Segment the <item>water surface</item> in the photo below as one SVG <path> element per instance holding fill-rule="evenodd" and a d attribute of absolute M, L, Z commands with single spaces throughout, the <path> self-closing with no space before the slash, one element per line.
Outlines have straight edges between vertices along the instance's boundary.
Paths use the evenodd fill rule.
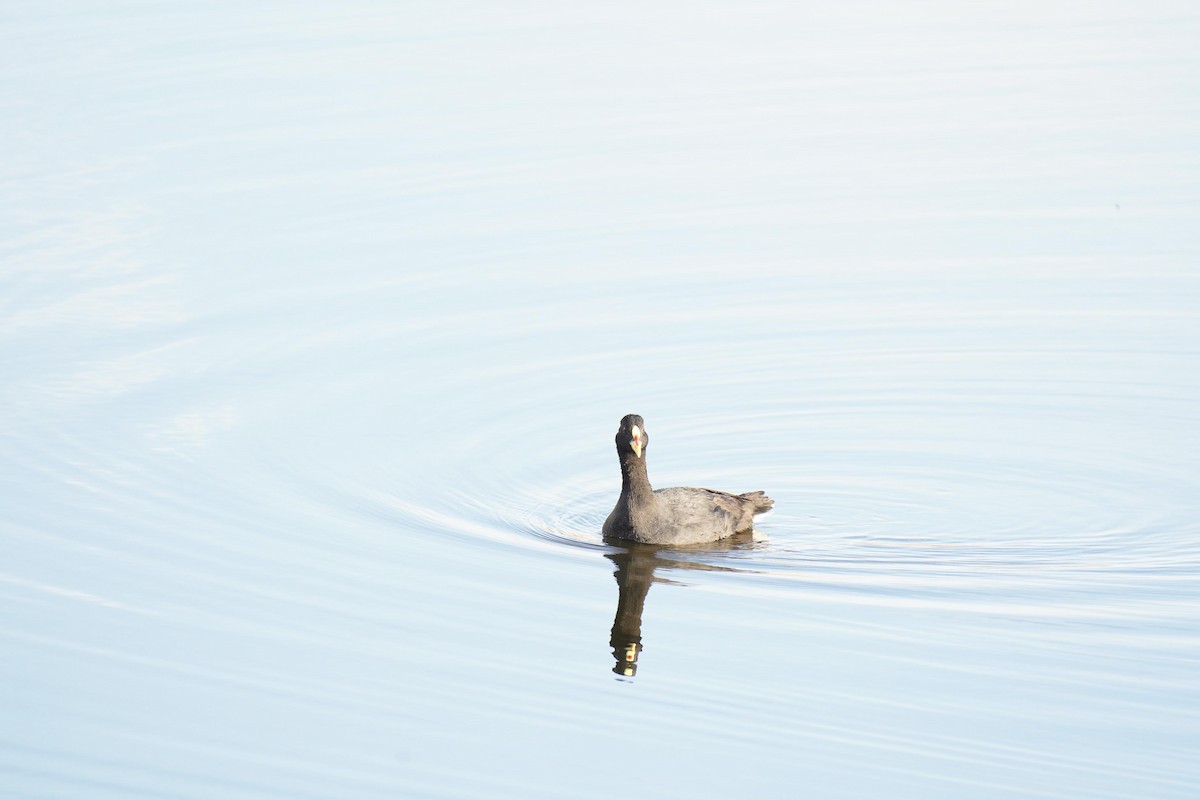
<path fill-rule="evenodd" d="M 1200 791 L 1194 749 L 1200 730 L 1200 240 L 1198 15 L 1186 4 L 1076 6 L 1039 3 L 972 12 L 952 4 L 853 4 L 821 12 L 768 4 L 620 4 L 569 10 L 555 4 L 221 4 L 196 10 L 69 4 L 15 6 L 8 22 L 0 96 L 6 211 L 0 223 L 0 642 L 0 793 L 17 797 L 719 797 L 1192 798 Z M 652 482 L 767 491 L 777 502 L 753 535 L 713 547 L 668 551 L 607 545 L 598 532 L 620 486 L 612 438 L 622 414 L 646 417 Z"/>

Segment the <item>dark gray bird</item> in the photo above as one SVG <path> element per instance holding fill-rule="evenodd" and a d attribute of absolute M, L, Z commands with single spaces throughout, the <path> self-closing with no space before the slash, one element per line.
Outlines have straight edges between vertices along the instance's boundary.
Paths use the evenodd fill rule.
<path fill-rule="evenodd" d="M 648 479 L 645 456 L 648 439 L 641 415 L 629 414 L 622 419 L 615 439 L 622 475 L 622 489 L 616 504 L 603 526 L 604 536 L 660 545 L 683 545 L 715 541 L 752 528 L 754 515 L 770 510 L 774 502 L 760 491 L 737 495 L 703 488 L 677 487 L 653 491 Z"/>

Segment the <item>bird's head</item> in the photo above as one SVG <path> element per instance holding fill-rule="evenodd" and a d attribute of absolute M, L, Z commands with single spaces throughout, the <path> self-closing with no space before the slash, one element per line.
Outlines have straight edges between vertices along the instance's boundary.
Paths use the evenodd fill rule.
<path fill-rule="evenodd" d="M 645 430 L 643 418 L 639 415 L 630 414 L 622 418 L 615 440 L 618 452 L 622 454 L 628 451 L 632 452 L 636 458 L 641 458 L 648 443 L 648 435 Z"/>

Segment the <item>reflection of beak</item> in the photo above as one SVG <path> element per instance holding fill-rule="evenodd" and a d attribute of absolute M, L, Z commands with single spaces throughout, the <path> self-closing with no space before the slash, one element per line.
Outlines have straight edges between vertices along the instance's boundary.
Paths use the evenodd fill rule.
<path fill-rule="evenodd" d="M 631 445 L 635 455 L 640 458 L 642 450 L 642 445 L 641 430 L 635 425 L 632 429 L 631 433 L 632 433 Z"/>
<path fill-rule="evenodd" d="M 614 670 L 617 674 L 627 677 L 635 677 L 638 665 L 637 662 L 640 646 L 637 642 L 632 642 L 627 644 L 622 654 L 623 658 L 623 663 L 619 662 L 615 665 Z"/>

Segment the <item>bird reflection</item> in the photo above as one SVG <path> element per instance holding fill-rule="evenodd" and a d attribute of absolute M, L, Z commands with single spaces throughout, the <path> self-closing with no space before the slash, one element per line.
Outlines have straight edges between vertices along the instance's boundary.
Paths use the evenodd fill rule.
<path fill-rule="evenodd" d="M 621 549 L 605 554 L 615 565 L 615 577 L 619 590 L 618 602 L 610 637 L 610 643 L 615 661 L 613 672 L 620 676 L 631 678 L 636 675 L 642 644 L 641 628 L 645 601 L 652 583 L 679 583 L 660 574 L 677 570 L 736 571 L 734 567 L 717 565 L 703 560 L 689 558 L 688 554 L 709 551 L 718 552 L 750 548 L 753 544 L 752 532 L 744 532 L 721 541 L 684 547 L 664 547 L 611 539 L 607 542 Z"/>

